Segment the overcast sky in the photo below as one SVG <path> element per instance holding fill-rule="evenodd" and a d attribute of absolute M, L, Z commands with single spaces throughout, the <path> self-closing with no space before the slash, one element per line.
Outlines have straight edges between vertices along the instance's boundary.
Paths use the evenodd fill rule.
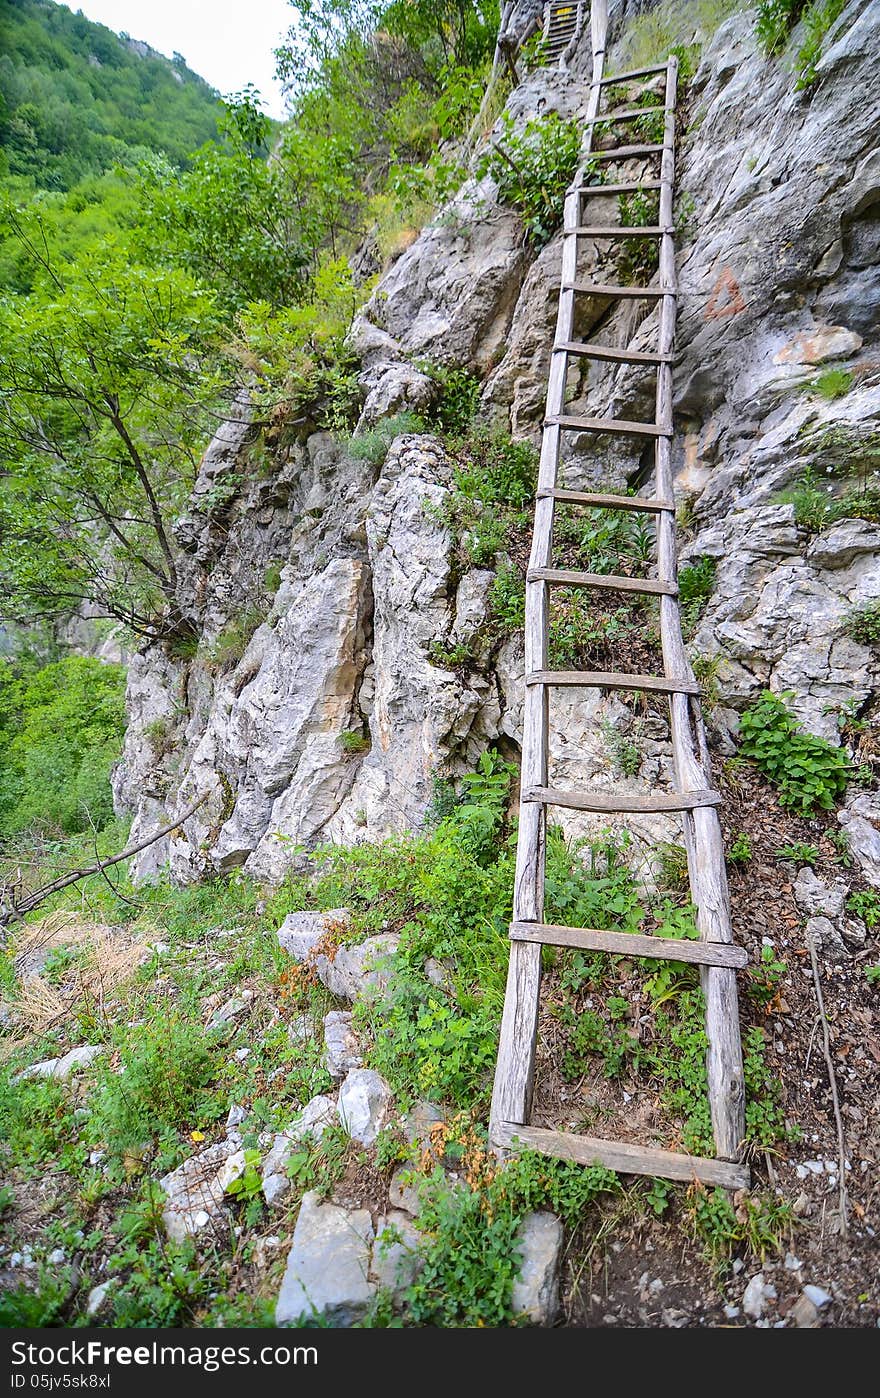
<path fill-rule="evenodd" d="M 274 48 L 289 28 L 293 14 L 287 0 L 65 0 L 69 7 L 117 32 L 124 31 L 170 57 L 175 50 L 182 54 L 188 66 L 225 95 L 242 89 L 249 82 L 256 84 L 263 96 L 266 108 L 275 117 L 283 116 L 282 94 L 274 78 Z"/>

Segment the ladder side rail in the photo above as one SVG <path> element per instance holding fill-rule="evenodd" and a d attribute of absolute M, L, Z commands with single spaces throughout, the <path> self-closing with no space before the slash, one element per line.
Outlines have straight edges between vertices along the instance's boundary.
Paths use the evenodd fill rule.
<path fill-rule="evenodd" d="M 495 1122 L 525 1123 L 529 1117 L 533 1090 L 541 972 L 541 947 L 537 943 L 511 942 L 509 963 L 490 1118 L 490 1136 Z M 543 804 L 520 800 L 513 912 L 516 922 L 543 921 L 547 814 Z M 550 566 L 555 498 L 549 493 L 556 485 L 561 437 L 559 425 L 548 425 L 543 433 L 530 562 L 530 569 Z M 524 711 L 521 790 L 549 785 L 549 690 L 545 685 L 526 688 Z M 555 342 L 573 338 L 578 241 L 576 231 L 580 216 L 580 174 L 565 198 L 562 262 Z M 548 669 L 549 583 L 542 578 L 526 583 L 525 630 L 525 673 Z M 594 119 L 599 110 L 607 24 L 607 2 L 601 0 L 590 9 L 593 69 L 587 116 Z M 564 407 L 567 357 L 551 356 L 546 416 L 561 415 Z M 591 149 L 593 127 L 587 126 L 586 151 Z"/>
<path fill-rule="evenodd" d="M 744 1083 L 735 971 L 707 966 L 701 972 L 706 1004 L 708 1092 L 717 1154 L 722 1160 L 740 1159 L 745 1129 Z M 721 827 L 716 808 L 706 806 L 682 812 L 690 882 L 701 937 L 710 942 L 732 943 L 733 939 Z M 670 695 L 671 731 L 677 784 L 682 794 L 712 786 L 699 701 L 682 694 Z M 666 115 L 661 174 L 660 223 L 671 228 L 673 208 L 675 104 L 678 60 L 669 62 L 666 89 Z M 677 597 L 660 596 L 661 641 L 666 675 L 690 679 L 693 674 L 682 637 Z M 657 521 L 658 576 L 673 583 L 677 578 L 674 516 L 662 514 Z M 656 445 L 656 493 L 663 498 L 673 498 L 671 436 L 659 436 Z M 662 364 L 658 371 L 656 421 L 672 431 L 672 365 Z M 673 352 L 675 327 L 675 297 L 667 294 L 660 303 L 659 351 L 667 355 Z M 660 284 L 674 288 L 676 281 L 673 234 L 667 234 L 660 242 Z"/>

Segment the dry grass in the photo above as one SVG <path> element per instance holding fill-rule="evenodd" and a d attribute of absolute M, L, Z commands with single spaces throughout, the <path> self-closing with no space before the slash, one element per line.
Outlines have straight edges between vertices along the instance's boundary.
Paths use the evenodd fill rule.
<path fill-rule="evenodd" d="M 94 921 L 71 911 L 55 911 L 37 922 L 25 925 L 13 940 L 11 947 L 19 988 L 14 1005 L 19 1033 L 14 1040 L 7 1038 L 0 1046 L 0 1056 L 4 1057 L 74 1015 L 85 1005 L 100 1013 L 107 998 L 132 976 L 146 954 L 143 932 L 133 933 L 125 928 Z M 65 948 L 77 954 L 56 984 L 43 974 L 46 953 Z"/>

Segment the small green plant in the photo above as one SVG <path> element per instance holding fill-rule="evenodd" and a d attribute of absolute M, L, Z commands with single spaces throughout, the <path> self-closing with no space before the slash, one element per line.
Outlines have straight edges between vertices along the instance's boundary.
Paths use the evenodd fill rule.
<path fill-rule="evenodd" d="M 821 852 L 817 846 L 803 842 L 795 841 L 785 846 L 777 848 L 774 852 L 774 857 L 779 860 L 814 867 L 821 860 Z"/>
<path fill-rule="evenodd" d="M 849 843 L 849 838 L 846 830 L 840 827 L 831 827 L 824 833 L 833 847 L 835 852 L 833 856 L 834 862 L 846 868 L 852 867 L 854 862 Z"/>
<path fill-rule="evenodd" d="M 761 950 L 760 964 L 756 967 L 751 967 L 749 971 L 751 993 L 756 1002 L 767 1012 L 778 994 L 781 981 L 787 973 L 788 967 L 786 963 L 777 959 L 772 947 L 764 945 Z"/>
<path fill-rule="evenodd" d="M 222 670 L 236 666 L 244 654 L 251 639 L 263 619 L 262 613 L 255 609 L 247 609 L 239 616 L 230 620 L 207 649 L 206 658 L 208 665 L 215 670 Z"/>
<path fill-rule="evenodd" d="M 814 380 L 805 386 L 808 390 L 817 394 L 828 401 L 832 401 L 846 395 L 851 391 L 854 380 L 851 372 L 840 368 L 831 368 L 823 372 Z"/>
<path fill-rule="evenodd" d="M 712 556 L 704 555 L 695 562 L 681 567 L 678 578 L 682 631 L 686 640 L 693 634 L 714 587 L 717 568 L 717 562 Z"/>
<path fill-rule="evenodd" d="M 814 0 L 803 13 L 803 22 L 805 30 L 805 38 L 798 51 L 795 61 L 795 71 L 797 75 L 796 89 L 801 90 L 812 84 L 818 75 L 818 64 L 821 57 L 823 40 L 830 27 L 842 12 L 846 0 Z"/>
<path fill-rule="evenodd" d="M 340 736 L 340 742 L 344 752 L 350 755 L 362 754 L 370 748 L 369 740 L 362 730 L 350 729 L 342 732 Z"/>
<path fill-rule="evenodd" d="M 697 1183 L 688 1191 L 687 1209 L 693 1236 L 703 1244 L 707 1257 L 719 1271 L 723 1270 L 734 1253 L 742 1249 L 762 1261 L 770 1253 L 778 1253 L 791 1233 L 794 1219 L 791 1206 L 774 1195 L 746 1195 L 735 1204 L 728 1193 L 721 1189 L 709 1190 Z"/>
<path fill-rule="evenodd" d="M 738 831 L 732 840 L 727 855 L 729 862 L 736 864 L 744 864 L 751 861 L 753 853 L 750 835 L 744 831 Z"/>
<path fill-rule="evenodd" d="M 780 696 L 765 690 L 756 702 L 743 713 L 740 723 L 740 750 L 743 756 L 750 758 L 777 787 L 781 806 L 809 816 L 818 809 L 832 810 L 845 793 L 847 782 L 852 773 L 851 764 L 845 752 L 823 739 L 802 731 L 784 700 L 791 696 L 790 691 Z"/>
<path fill-rule="evenodd" d="M 808 0 L 759 0 L 756 19 L 756 34 L 765 54 L 769 57 L 780 53 L 785 46 L 790 33 L 800 16 Z"/>
<path fill-rule="evenodd" d="M 641 768 L 642 754 L 639 745 L 632 737 L 623 732 L 608 719 L 601 722 L 601 729 L 606 749 L 615 770 L 625 777 L 635 777 Z"/>
<path fill-rule="evenodd" d="M 880 962 L 865 968 L 865 975 L 870 985 L 874 986 L 880 984 Z"/>
<path fill-rule="evenodd" d="M 659 265 L 659 239 L 653 235 L 645 238 L 633 237 L 621 239 L 617 260 L 618 273 L 624 285 L 648 283 Z M 631 194 L 622 194 L 618 196 L 619 221 L 622 226 L 637 227 L 657 226 L 659 219 L 659 197 L 656 193 L 640 189 Z"/>
<path fill-rule="evenodd" d="M 506 563 L 499 567 L 489 593 L 489 605 L 492 618 L 500 634 L 505 636 L 523 628 L 525 619 L 525 586 L 523 578 L 516 568 Z"/>
<path fill-rule="evenodd" d="M 880 647 L 880 601 L 869 603 L 849 611 L 844 618 L 843 627 L 845 634 L 860 644 L 867 646 Z"/>
<path fill-rule="evenodd" d="M 263 579 L 263 588 L 268 595 L 273 596 L 277 593 L 282 581 L 281 575 L 284 564 L 284 560 L 279 560 L 269 564 L 264 572 Z"/>
<path fill-rule="evenodd" d="M 556 112 L 530 119 L 519 132 L 510 113 L 503 114 L 500 143 L 493 142 L 480 167 L 480 174 L 489 173 L 496 182 L 501 199 L 519 209 L 532 242 L 538 246 L 545 244 L 561 223 L 565 193 L 576 172 L 581 148 L 581 133 L 577 121 L 561 119 Z"/>
<path fill-rule="evenodd" d="M 261 1157 L 258 1149 L 245 1149 L 244 1154 L 244 1171 L 226 1187 L 226 1193 L 231 1197 L 246 1203 L 250 1203 L 260 1198 L 262 1187 L 262 1177 L 260 1169 Z"/>
<path fill-rule="evenodd" d="M 376 466 L 381 465 L 387 455 L 393 441 L 401 435 L 425 432 L 426 424 L 423 418 L 411 412 L 401 412 L 382 419 L 372 427 L 344 439 L 347 454 L 357 460 L 362 460 Z"/>
<path fill-rule="evenodd" d="M 670 842 L 664 842 L 655 847 L 658 860 L 658 867 L 656 875 L 658 886 L 671 892 L 680 892 L 688 887 L 688 870 L 687 851 L 684 845 Z"/>
<path fill-rule="evenodd" d="M 880 925 L 880 893 L 873 890 L 861 890 L 850 893 L 847 899 L 847 909 L 861 919 L 869 929 L 873 930 Z"/>
<path fill-rule="evenodd" d="M 99 1140 L 103 1136 L 114 1151 L 142 1147 L 164 1133 L 176 1134 L 201 1127 L 205 1122 L 215 1119 L 223 1109 L 223 1102 L 209 1090 L 220 1072 L 214 1045 L 199 1025 L 184 1020 L 172 1006 L 160 1004 L 153 1018 L 119 1043 L 122 1073 L 106 1067 L 94 1099 L 93 1126 Z"/>

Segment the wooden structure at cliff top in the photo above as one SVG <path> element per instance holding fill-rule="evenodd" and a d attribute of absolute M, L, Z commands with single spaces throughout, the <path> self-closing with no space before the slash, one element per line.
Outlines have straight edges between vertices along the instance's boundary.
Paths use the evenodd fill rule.
<path fill-rule="evenodd" d="M 744 1135 L 744 1085 L 735 970 L 747 964 L 747 952 L 733 944 L 722 838 L 697 686 L 682 638 L 678 596 L 672 466 L 672 372 L 676 311 L 673 203 L 677 60 L 605 78 L 604 70 L 608 4 L 603 0 L 590 13 L 593 65 L 586 127 L 585 162 L 565 198 L 561 281 L 556 332 L 551 359 L 530 560 L 526 583 L 524 728 L 521 797 L 509 968 L 489 1131 L 496 1148 L 528 1147 L 586 1164 L 597 1163 L 618 1171 L 735 1188 L 748 1185 L 749 1172 L 740 1162 Z M 706 1005 L 708 1087 L 717 1158 L 705 1158 L 530 1126 L 534 1078 L 543 944 L 699 964 Z M 594 812 L 679 812 L 683 823 L 689 878 L 700 941 L 683 942 L 619 932 L 550 925 L 543 922 L 547 813 L 556 806 Z M 630 795 L 556 789 L 549 785 L 549 693 L 556 685 L 650 692 L 668 696 L 676 790 Z M 655 594 L 659 600 L 663 675 L 553 671 L 549 664 L 550 592 L 557 585 Z M 650 512 L 656 519 L 656 577 L 645 579 L 577 572 L 553 567 L 554 510 L 559 501 L 594 508 Z M 638 79 L 655 80 L 664 75 L 663 142 L 625 145 L 592 157 L 616 163 L 651 158 L 660 166 L 656 180 L 589 184 L 593 137 L 606 87 Z M 654 493 L 646 498 L 562 490 L 557 487 L 562 433 L 625 434 L 654 441 Z M 580 417 L 565 413 L 566 373 L 571 355 L 614 362 L 648 364 L 656 369 L 656 413 L 652 422 Z M 632 351 L 575 340 L 575 298 L 581 295 L 640 298 L 659 304 L 656 352 Z M 652 285 L 643 287 L 600 284 L 579 278 L 578 252 L 581 239 L 657 238 L 660 268 Z M 657 226 L 636 228 L 581 223 L 582 199 L 644 190 L 660 190 Z M 615 124 L 646 115 L 644 106 L 611 113 Z"/>

